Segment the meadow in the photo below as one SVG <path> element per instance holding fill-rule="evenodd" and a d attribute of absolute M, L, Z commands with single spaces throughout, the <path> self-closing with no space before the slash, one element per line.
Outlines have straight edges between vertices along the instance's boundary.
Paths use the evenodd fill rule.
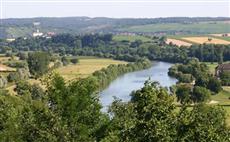
<path fill-rule="evenodd" d="M 161 32 L 171 34 L 175 32 L 176 31 L 181 31 L 186 32 L 192 34 L 210 34 L 217 33 L 215 34 L 222 33 L 230 32 L 229 23 L 219 22 L 200 22 L 198 23 L 184 23 L 186 24 L 178 23 L 168 23 L 162 24 L 164 23 L 158 24 L 152 24 L 146 25 L 134 26 L 122 28 L 121 27 L 120 31 L 135 32 L 147 32 L 145 33 Z"/>
<path fill-rule="evenodd" d="M 105 68 L 110 65 L 113 64 L 125 64 L 128 62 L 114 60 L 112 59 L 107 59 L 91 57 L 85 57 L 81 58 L 80 56 L 79 61 L 80 62 L 76 64 L 72 64 L 58 68 L 56 71 L 67 80 L 71 80 L 77 78 L 83 78 L 88 76 L 94 72 L 103 68 Z"/>

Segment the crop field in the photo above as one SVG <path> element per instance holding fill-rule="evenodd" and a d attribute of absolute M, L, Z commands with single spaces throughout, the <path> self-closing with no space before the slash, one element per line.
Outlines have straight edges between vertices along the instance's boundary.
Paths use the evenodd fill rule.
<path fill-rule="evenodd" d="M 61 67 L 56 70 L 61 75 L 67 80 L 71 80 L 77 78 L 83 78 L 88 76 L 94 72 L 103 68 L 105 68 L 110 65 L 113 64 L 126 64 L 127 62 L 122 61 L 118 61 L 110 59 L 92 58 L 81 58 L 83 59 L 79 59 L 79 63 L 75 65 L 70 65 Z"/>
<path fill-rule="evenodd" d="M 210 42 L 209 40 L 209 37 L 186 37 L 182 38 L 182 39 L 192 42 L 199 44 L 204 44 L 202 43 L 211 44 L 223 44 L 227 45 L 230 44 L 230 41 L 228 41 L 220 39 L 215 38 L 211 38 Z"/>
<path fill-rule="evenodd" d="M 132 42 L 136 40 L 140 40 L 144 42 L 151 41 L 151 39 L 147 37 L 143 36 L 135 35 L 131 36 L 133 35 L 117 35 L 113 37 L 113 40 L 116 41 L 127 41 Z"/>
<path fill-rule="evenodd" d="M 188 46 L 188 47 L 192 45 L 192 44 L 178 39 L 167 38 L 166 43 L 169 44 L 171 43 L 180 47 L 181 46 Z"/>

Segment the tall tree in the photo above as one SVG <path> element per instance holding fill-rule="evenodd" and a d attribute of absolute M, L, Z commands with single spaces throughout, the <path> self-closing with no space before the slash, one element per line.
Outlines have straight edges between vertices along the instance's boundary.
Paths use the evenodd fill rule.
<path fill-rule="evenodd" d="M 29 69 L 31 74 L 35 76 L 36 77 L 38 77 L 42 75 L 48 71 L 48 66 L 50 61 L 50 57 L 48 53 L 42 52 L 33 52 L 28 54 L 28 58 L 27 60 Z"/>

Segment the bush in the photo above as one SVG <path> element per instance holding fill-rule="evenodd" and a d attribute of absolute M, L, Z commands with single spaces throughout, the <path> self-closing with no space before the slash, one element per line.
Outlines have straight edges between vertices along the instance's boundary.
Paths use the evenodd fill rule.
<path fill-rule="evenodd" d="M 28 70 L 23 68 L 19 69 L 17 69 L 17 72 L 13 72 L 8 75 L 7 78 L 8 81 L 11 82 L 23 80 L 27 80 L 30 76 L 30 74 Z"/>
<path fill-rule="evenodd" d="M 65 66 L 69 64 L 69 61 L 65 56 L 61 58 L 61 60 L 63 64 L 63 66 Z"/>
<path fill-rule="evenodd" d="M 76 64 L 80 61 L 76 58 L 74 58 L 70 60 L 71 63 Z"/>
<path fill-rule="evenodd" d="M 210 99 L 211 93 L 209 90 L 203 87 L 195 86 L 193 90 L 193 101 L 196 102 L 206 102 Z"/>

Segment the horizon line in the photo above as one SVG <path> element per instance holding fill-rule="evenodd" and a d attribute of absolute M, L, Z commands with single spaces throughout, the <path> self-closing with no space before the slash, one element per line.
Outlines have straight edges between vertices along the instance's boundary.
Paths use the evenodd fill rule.
<path fill-rule="evenodd" d="M 225 18 L 230 19 L 230 17 L 222 16 L 212 16 L 214 17 L 210 16 L 170 16 L 166 17 L 168 16 L 162 17 L 115 17 L 101 16 L 97 16 L 93 17 L 89 16 L 59 16 L 61 17 L 57 16 L 48 16 L 40 17 L 42 16 L 39 16 L 35 17 L 12 17 L 4 18 L 1 20 L 14 19 L 29 19 L 44 18 L 92 18 L 90 19 L 99 18 L 103 18 L 118 19 L 156 19 L 163 18 L 161 19 L 168 18 Z"/>
<path fill-rule="evenodd" d="M 157 0 L 158 1 L 144 0 L 143 1 L 139 0 L 134 1 L 132 0 L 122 0 L 124 1 L 118 0 L 112 0 L 108 1 L 102 0 L 88 0 L 82 1 L 84 0 L 79 0 L 75 1 L 71 0 L 64 1 L 50 0 L 45 1 L 41 0 L 32 1 L 20 0 L 21 1 L 12 0 L 4 1 L 6 0 L 1 0 L 1 2 L 6 3 L 229 3 L 229 1 L 225 0 L 218 0 L 220 1 L 216 0 L 215 1 L 211 0 L 208 1 L 204 0 L 200 1 L 194 0 L 196 1 L 190 0 L 191 1 L 174 0 L 173 1 L 167 0 L 163 1 Z"/>

